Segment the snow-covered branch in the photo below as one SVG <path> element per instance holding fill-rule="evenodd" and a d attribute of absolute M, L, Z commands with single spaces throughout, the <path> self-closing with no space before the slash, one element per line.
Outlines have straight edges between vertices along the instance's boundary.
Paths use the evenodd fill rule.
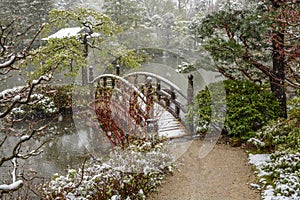
<path fill-rule="evenodd" d="M 21 159 L 25 160 L 30 158 L 34 156 L 40 155 L 43 151 L 41 149 L 47 141 L 45 141 L 37 147 L 25 154 L 21 154 L 21 148 L 23 144 L 27 141 L 31 140 L 32 138 L 36 133 L 41 131 L 48 127 L 48 124 L 45 125 L 37 129 L 33 129 L 30 134 L 26 134 L 20 137 L 19 141 L 17 142 L 13 148 L 11 155 L 7 156 L 4 156 L 0 157 L 0 167 L 5 163 L 11 161 L 13 165 L 13 169 L 11 173 L 12 177 L 12 183 L 10 184 L 4 184 L 0 185 L 0 198 L 3 193 L 8 193 L 17 190 L 23 186 L 23 181 L 21 180 L 16 180 L 18 179 L 17 174 L 17 167 L 18 169 L 17 159 Z M 1 146 L 6 141 L 6 137 L 1 143 Z"/>
<path fill-rule="evenodd" d="M 8 184 L 4 184 L 0 185 L 0 197 L 2 197 L 2 193 L 7 193 L 12 191 L 16 191 L 17 190 L 23 186 L 23 181 L 21 180 L 20 180 L 13 182 L 14 183 L 7 185 Z"/>
<path fill-rule="evenodd" d="M 0 197 L 2 197 L 2 193 L 5 193 L 18 190 L 20 188 L 23 186 L 23 181 L 21 180 L 17 180 L 17 158 L 13 158 L 12 160 L 13 166 L 13 170 L 11 174 L 12 174 L 12 183 L 8 185 L 6 184 L 4 184 L 0 185 Z"/>
<path fill-rule="evenodd" d="M 10 66 L 14 63 L 16 59 L 16 55 L 11 55 L 13 56 L 10 56 L 9 60 L 5 61 L 4 63 L 0 63 L 0 68 L 3 69 L 1 68 L 6 68 Z"/>

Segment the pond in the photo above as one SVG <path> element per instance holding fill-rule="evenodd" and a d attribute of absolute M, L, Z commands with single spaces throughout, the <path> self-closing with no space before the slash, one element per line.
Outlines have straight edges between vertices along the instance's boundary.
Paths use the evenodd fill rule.
<path fill-rule="evenodd" d="M 80 130 L 76 129 L 73 121 L 72 116 L 65 116 L 64 119 L 53 123 L 44 131 L 42 135 L 37 136 L 33 139 L 26 142 L 22 148 L 22 153 L 28 152 L 32 151 L 35 147 L 39 147 L 42 143 L 46 141 L 42 148 L 43 152 L 39 155 L 24 161 L 19 161 L 19 165 L 24 167 L 25 169 L 29 169 L 37 175 L 49 178 L 55 173 L 64 174 L 69 167 L 75 167 L 80 165 L 86 158 L 97 157 L 107 157 L 111 147 L 105 136 L 98 130 L 91 128 L 87 130 Z M 9 136 L 4 146 L 0 150 L 0 155 L 9 155 L 14 146 L 19 139 L 19 137 L 13 136 Z M 8 175 L 6 174 L 0 174 L 1 175 Z M 11 167 L 10 165 L 5 167 Z"/>

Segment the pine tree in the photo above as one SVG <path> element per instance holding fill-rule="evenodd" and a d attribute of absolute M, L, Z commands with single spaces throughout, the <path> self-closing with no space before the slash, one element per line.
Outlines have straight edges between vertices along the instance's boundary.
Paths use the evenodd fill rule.
<path fill-rule="evenodd" d="M 285 86 L 288 84 L 295 87 L 299 87 L 299 75 L 295 72 L 299 72 L 299 38 L 298 40 L 299 30 L 295 27 L 299 26 L 299 5 L 296 1 L 286 0 L 277 1 L 273 0 L 259 2 L 254 0 L 247 4 L 235 1 L 229 0 L 222 6 L 219 1 L 219 11 L 214 12 L 201 19 L 201 23 L 191 26 L 191 31 L 195 32 L 204 39 L 203 47 L 209 51 L 216 65 L 217 70 L 230 79 L 248 79 L 256 83 L 269 82 L 272 91 L 280 103 L 282 108 L 282 117 L 287 117 L 286 108 L 286 101 Z"/>

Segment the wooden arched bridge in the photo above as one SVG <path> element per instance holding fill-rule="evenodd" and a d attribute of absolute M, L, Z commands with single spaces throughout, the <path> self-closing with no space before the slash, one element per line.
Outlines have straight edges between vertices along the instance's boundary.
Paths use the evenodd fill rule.
<path fill-rule="evenodd" d="M 112 74 L 102 74 L 89 82 L 96 87 L 95 98 L 95 111 L 101 127 L 113 145 L 125 145 L 131 136 L 136 137 L 147 137 L 148 132 L 155 132 L 170 138 L 179 137 L 188 135 L 188 132 L 193 132 L 193 127 L 185 122 L 185 115 L 187 112 L 187 107 L 192 103 L 193 95 L 193 77 L 189 75 L 187 96 L 182 91 L 176 84 L 161 76 L 153 73 L 145 72 L 135 72 L 128 74 L 123 77 L 119 76 L 119 70 L 117 70 L 116 75 Z"/>

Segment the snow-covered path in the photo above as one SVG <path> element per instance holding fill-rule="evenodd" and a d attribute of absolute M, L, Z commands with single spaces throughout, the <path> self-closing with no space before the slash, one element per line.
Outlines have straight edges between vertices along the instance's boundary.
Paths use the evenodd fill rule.
<path fill-rule="evenodd" d="M 163 109 L 161 108 L 162 111 L 159 117 L 158 118 L 158 133 L 160 136 L 164 136 L 168 138 L 177 138 L 185 136 L 189 135 L 188 134 L 186 129 L 181 122 L 177 119 L 170 113 L 163 108 Z"/>
<path fill-rule="evenodd" d="M 148 200 L 229 200 L 260 200 L 260 193 L 256 190 L 250 189 L 249 184 L 251 183 L 255 183 L 255 177 L 253 171 L 248 163 L 247 157 L 243 150 L 238 148 L 233 148 L 227 145 L 217 144 L 209 155 L 203 159 L 198 159 L 198 153 L 202 143 L 200 140 L 195 140 L 187 151 L 177 162 L 185 165 L 179 167 L 180 171 L 175 173 L 173 176 L 167 178 L 166 182 L 159 189 L 158 193 L 154 193 Z"/>

